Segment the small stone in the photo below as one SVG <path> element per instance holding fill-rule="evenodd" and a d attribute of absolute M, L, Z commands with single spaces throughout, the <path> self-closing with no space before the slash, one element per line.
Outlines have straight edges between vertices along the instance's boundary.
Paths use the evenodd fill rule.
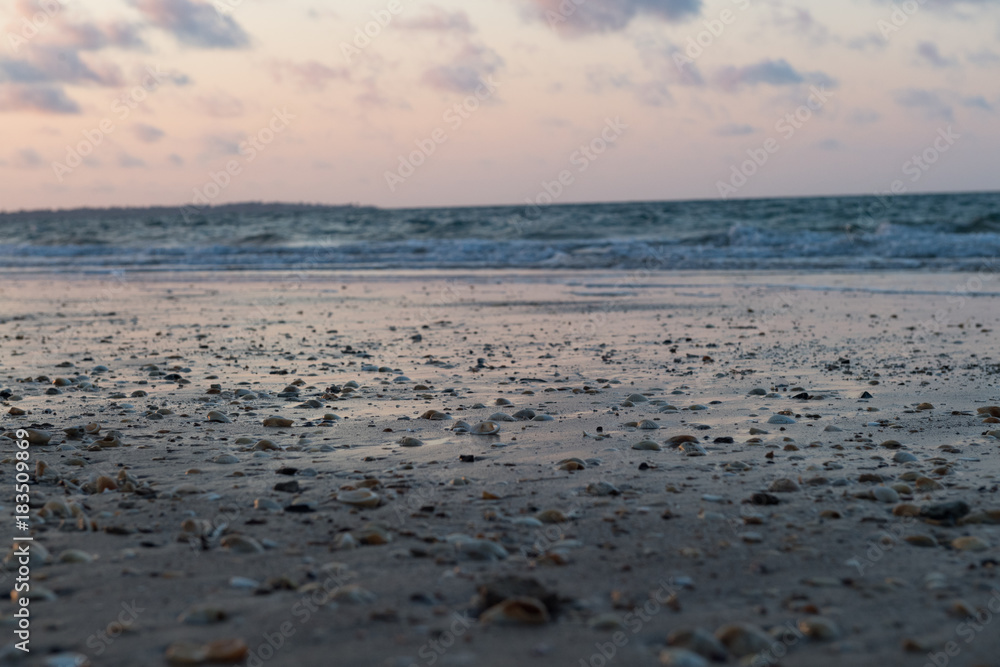
<path fill-rule="evenodd" d="M 776 493 L 787 493 L 800 491 L 801 487 L 794 480 L 786 478 L 776 480 L 769 485 L 768 491 Z"/>
<path fill-rule="evenodd" d="M 550 524 L 566 522 L 568 519 L 564 513 L 556 509 L 547 509 L 536 514 L 535 517 L 541 522 Z"/>
<path fill-rule="evenodd" d="M 625 399 L 625 400 L 630 402 L 634 404 L 637 403 L 641 403 L 648 402 L 649 399 L 645 396 L 641 394 L 635 393 L 637 394 L 632 394 Z"/>
<path fill-rule="evenodd" d="M 751 544 L 755 544 L 763 542 L 764 539 L 762 534 L 758 532 L 748 531 L 750 532 L 744 532 L 739 535 L 742 541 Z"/>
<path fill-rule="evenodd" d="M 178 619 L 182 623 L 190 625 L 206 625 L 218 623 L 225 621 L 228 617 L 227 613 L 222 609 L 212 606 L 195 606 L 183 612 Z"/>
<path fill-rule="evenodd" d="M 246 658 L 249 652 L 247 644 L 241 639 L 220 639 L 209 643 L 205 647 L 207 661 L 213 663 L 220 663 L 229 664 L 241 662 Z"/>
<path fill-rule="evenodd" d="M 398 444 L 403 447 L 418 447 L 424 445 L 423 441 L 415 437 L 409 436 L 404 436 L 397 441 L 397 445 Z"/>
<path fill-rule="evenodd" d="M 261 439 L 254 444 L 252 448 L 255 451 L 268 451 L 281 450 L 275 443 L 270 440 L 266 439 Z"/>
<path fill-rule="evenodd" d="M 940 482 L 924 476 L 920 476 L 914 482 L 914 486 L 918 491 L 925 492 L 943 490 L 944 486 Z"/>
<path fill-rule="evenodd" d="M 302 489 L 297 479 L 288 481 L 276 483 L 273 488 L 277 491 L 292 493 L 299 493 Z"/>
<path fill-rule="evenodd" d="M 278 503 L 270 499 L 264 498 L 257 498 L 254 502 L 254 509 L 264 511 L 279 511 L 283 508 Z"/>
<path fill-rule="evenodd" d="M 613 496 L 620 495 L 620 490 L 611 483 L 604 481 L 598 481 L 587 485 L 586 491 L 589 495 L 600 496 Z"/>
<path fill-rule="evenodd" d="M 263 553 L 265 548 L 256 540 L 250 537 L 235 534 L 224 536 L 220 542 L 220 546 L 229 550 L 235 553 L 246 554 Z"/>
<path fill-rule="evenodd" d="M 276 427 L 281 428 L 292 427 L 293 421 L 286 418 L 276 416 L 264 419 L 262 423 L 264 427 Z"/>
<path fill-rule="evenodd" d="M 960 551 L 981 552 L 989 550 L 992 546 L 986 540 L 973 536 L 965 536 L 954 539 L 952 543 L 953 548 Z"/>
<path fill-rule="evenodd" d="M 166 652 L 165 657 L 168 662 L 173 665 L 195 665 L 202 664 L 207 661 L 207 650 L 205 646 L 189 642 L 175 642 L 169 646 Z"/>
<path fill-rule="evenodd" d="M 516 597 L 507 599 L 485 610 L 478 619 L 482 623 L 525 625 L 543 625 L 551 622 L 551 617 L 545 605 L 538 599 L 531 597 Z"/>
<path fill-rule="evenodd" d="M 666 667 L 708 667 L 709 663 L 705 658 L 698 654 L 683 648 L 671 648 L 662 650 L 659 655 L 660 664 Z"/>
<path fill-rule="evenodd" d="M 834 425 L 830 424 L 831 425 L 827 425 L 824 429 L 825 432 L 842 432 L 843 429 L 840 428 Z"/>
<path fill-rule="evenodd" d="M 919 460 L 913 453 L 901 451 L 896 453 L 893 457 L 893 461 L 897 463 L 906 463 L 915 462 Z"/>
<path fill-rule="evenodd" d="M 899 495 L 893 488 L 882 486 L 877 486 L 872 489 L 872 497 L 879 502 L 890 503 L 898 503 L 900 499 Z"/>
<path fill-rule="evenodd" d="M 936 547 L 938 544 L 936 540 L 932 537 L 924 534 L 914 534 L 903 537 L 904 541 L 913 546 L 920 547 Z"/>
<path fill-rule="evenodd" d="M 690 630 L 686 629 L 674 630 L 668 635 L 667 642 L 669 646 L 686 649 L 712 661 L 723 662 L 728 658 L 728 652 L 724 645 L 711 633 L 701 628 Z"/>
<path fill-rule="evenodd" d="M 45 657 L 44 667 L 91 667 L 92 663 L 86 655 L 75 653 L 61 653 Z M 3 655 L 1 651 L 0 655 Z"/>
<path fill-rule="evenodd" d="M 452 419 L 451 416 L 444 413 L 440 411 L 431 409 L 427 411 L 420 415 L 419 419 L 432 420 L 448 420 Z"/>
<path fill-rule="evenodd" d="M 60 553 L 58 560 L 64 563 L 90 563 L 94 561 L 95 557 L 91 554 L 78 549 L 69 549 Z"/>
<path fill-rule="evenodd" d="M 658 443 L 654 441 L 646 439 L 634 444 L 632 447 L 633 450 L 648 451 L 662 451 L 662 446 Z"/>
<path fill-rule="evenodd" d="M 732 653 L 739 658 L 752 655 L 768 650 L 774 642 L 772 638 L 756 625 L 745 623 L 736 623 L 723 626 L 716 631 L 715 636 Z"/>
<path fill-rule="evenodd" d="M 369 604 L 377 601 L 377 596 L 373 593 L 357 584 L 350 584 L 345 586 L 341 586 L 332 591 L 326 600 L 329 602 L 342 602 L 352 604 Z"/>
<path fill-rule="evenodd" d="M 212 410 L 207 415 L 208 422 L 227 423 L 231 423 L 232 421 L 227 415 L 219 411 Z"/>
<path fill-rule="evenodd" d="M 799 621 L 798 626 L 801 632 L 814 641 L 832 641 L 840 638 L 842 634 L 840 628 L 832 620 L 822 617 L 814 616 Z"/>
<path fill-rule="evenodd" d="M 951 502 L 941 503 L 923 507 L 920 512 L 920 517 L 934 521 L 940 522 L 946 525 L 953 525 L 961 518 L 968 514 L 971 509 L 967 502 L 961 501 L 953 501 Z"/>
<path fill-rule="evenodd" d="M 235 456 L 231 454 L 221 454 L 212 459 L 213 463 L 226 465 L 239 463 L 239 459 Z"/>
<path fill-rule="evenodd" d="M 916 409 L 919 411 L 923 411 L 932 410 L 935 408 L 932 404 L 924 402 L 919 404 Z"/>

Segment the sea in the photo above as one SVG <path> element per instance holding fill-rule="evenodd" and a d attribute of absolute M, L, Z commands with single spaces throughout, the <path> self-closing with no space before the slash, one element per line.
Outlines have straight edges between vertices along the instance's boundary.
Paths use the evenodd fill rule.
<path fill-rule="evenodd" d="M 969 271 L 1000 268 L 1000 193 L 972 193 L 580 204 L 390 209 L 360 206 L 248 203 L 199 208 L 129 208 L 0 212 L 0 269 L 37 272 L 180 271 L 248 271 L 476 269 L 544 269 L 856 271 L 914 270 Z"/>

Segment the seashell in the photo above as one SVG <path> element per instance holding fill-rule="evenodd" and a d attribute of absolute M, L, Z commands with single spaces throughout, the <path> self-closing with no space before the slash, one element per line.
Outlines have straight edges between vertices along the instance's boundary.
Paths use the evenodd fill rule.
<path fill-rule="evenodd" d="M 556 509 L 547 509 L 535 514 L 535 518 L 544 523 L 552 524 L 566 522 L 568 519 L 564 513 Z"/>
<path fill-rule="evenodd" d="M 668 404 L 661 406 L 658 410 L 659 413 L 671 413 L 680 411 L 675 405 Z"/>
<path fill-rule="evenodd" d="M 568 459 L 563 459 L 557 463 L 557 469 L 573 471 L 578 470 L 584 470 L 587 466 L 583 460 L 576 458 L 572 458 Z"/>
<path fill-rule="evenodd" d="M 840 638 L 842 633 L 839 627 L 831 620 L 822 617 L 814 616 L 799 621 L 798 626 L 800 631 L 814 641 L 832 641 Z"/>
<path fill-rule="evenodd" d="M 840 428 L 831 424 L 827 425 L 824 429 L 825 432 L 841 432 L 843 429 Z"/>
<path fill-rule="evenodd" d="M 479 435 L 494 435 L 500 432 L 500 427 L 498 423 L 490 421 L 484 421 L 477 424 L 470 429 L 469 428 L 469 433 Z"/>
<path fill-rule="evenodd" d="M 530 420 L 532 421 L 539 422 L 554 421 L 554 417 L 550 415 L 546 414 L 537 414 Z"/>
<path fill-rule="evenodd" d="M 996 406 L 988 406 L 986 407 L 981 407 L 977 408 L 977 414 L 991 416 L 989 417 L 1000 418 L 1000 407 Z"/>
<path fill-rule="evenodd" d="M 448 420 L 452 419 L 452 417 L 440 411 L 431 409 L 425 412 L 418 418 L 422 419 L 439 421 L 444 420 Z"/>
<path fill-rule="evenodd" d="M 506 599 L 484 611 L 479 618 L 481 623 L 542 625 L 549 623 L 551 618 L 544 604 L 538 599 L 531 597 L 514 597 Z"/>
<path fill-rule="evenodd" d="M 509 406 L 514 404 L 508 399 L 504 398 L 500 397 L 502 398 L 498 398 L 493 402 L 497 406 Z"/>
<path fill-rule="evenodd" d="M 531 420 L 537 415 L 533 410 L 525 408 L 514 413 L 513 418 L 520 420 Z"/>
<path fill-rule="evenodd" d="M 212 641 L 204 647 L 207 662 L 229 664 L 242 662 L 247 656 L 249 652 L 248 646 L 242 639 L 236 638 L 230 638 Z"/>
<path fill-rule="evenodd" d="M 662 447 L 658 442 L 646 439 L 632 445 L 632 450 L 649 451 L 662 451 Z"/>
<path fill-rule="evenodd" d="M 934 406 L 932 404 L 924 402 L 919 404 L 916 408 L 916 410 L 921 411 L 933 410 Z"/>
<path fill-rule="evenodd" d="M 758 626 L 746 623 L 736 623 L 720 627 L 715 634 L 716 638 L 732 653 L 740 658 L 752 655 L 768 650 L 772 645 L 774 640 Z"/>
<path fill-rule="evenodd" d="M 58 560 L 63 563 L 90 563 L 94 561 L 95 557 L 91 554 L 78 549 L 69 549 L 60 553 Z"/>
<path fill-rule="evenodd" d="M 278 416 L 270 417 L 263 420 L 263 426 L 268 427 L 291 427 L 294 421 L 292 420 Z"/>
<path fill-rule="evenodd" d="M 49 551 L 39 542 L 33 542 L 30 547 L 29 552 L 29 564 L 33 567 L 39 567 L 46 564 L 50 559 Z M 12 546 L 3 560 L 3 564 L 7 570 L 17 570 L 20 558 L 18 544 Z"/>
<path fill-rule="evenodd" d="M 254 502 L 254 509 L 268 511 L 281 511 L 281 506 L 275 501 L 265 498 L 257 498 Z"/>
<path fill-rule="evenodd" d="M 679 448 L 682 451 L 688 456 L 696 457 L 697 456 L 705 456 L 708 452 L 702 445 L 697 442 L 687 442 L 682 444 Z"/>
<path fill-rule="evenodd" d="M 426 444 L 421 440 L 415 437 L 409 436 L 405 436 L 396 441 L 400 446 L 407 447 L 418 447 Z"/>
<path fill-rule="evenodd" d="M 492 561 L 503 560 L 507 558 L 509 554 L 505 548 L 499 544 L 490 540 L 465 538 L 454 542 L 455 548 L 459 555 L 476 560 Z"/>
<path fill-rule="evenodd" d="M 503 412 L 497 412 L 493 414 L 487 419 L 496 422 L 512 422 L 517 421 L 515 418 Z"/>
<path fill-rule="evenodd" d="M 98 494 L 102 493 L 106 490 L 117 490 L 118 486 L 114 479 L 106 476 L 99 476 L 94 483 L 94 487 Z"/>
<path fill-rule="evenodd" d="M 986 540 L 973 536 L 963 536 L 952 541 L 952 547 L 959 551 L 980 552 L 989 550 L 991 546 Z"/>
<path fill-rule="evenodd" d="M 239 458 L 231 454 L 225 453 L 227 454 L 221 454 L 213 458 L 211 462 L 218 464 L 234 464 L 239 462 Z"/>
<path fill-rule="evenodd" d="M 349 532 L 344 532 L 337 535 L 334 540 L 334 548 L 338 550 L 349 550 L 358 548 L 360 545 L 359 541 Z"/>
<path fill-rule="evenodd" d="M 217 410 L 212 410 L 207 415 L 208 422 L 225 423 L 231 423 L 232 421 L 227 415 Z"/>
<path fill-rule="evenodd" d="M 641 430 L 656 430 L 660 428 L 659 424 L 654 421 L 646 419 L 641 421 L 637 423 L 637 428 Z"/>
<path fill-rule="evenodd" d="M 915 462 L 919 460 L 913 453 L 900 451 L 896 453 L 893 457 L 893 461 L 897 463 L 904 463 Z"/>
<path fill-rule="evenodd" d="M 264 553 L 264 547 L 255 539 L 242 535 L 234 534 L 223 537 L 220 543 L 221 547 L 226 548 L 235 553 L 245 554 Z"/>
<path fill-rule="evenodd" d="M 378 507 L 381 502 L 379 495 L 366 488 L 343 491 L 337 494 L 336 499 L 340 502 L 357 507 L 373 508 Z"/>
<path fill-rule="evenodd" d="M 682 444 L 688 442 L 696 442 L 699 440 L 697 438 L 691 435 L 676 435 L 678 436 L 673 436 L 667 440 L 667 444 L 673 447 L 677 447 Z"/>
<path fill-rule="evenodd" d="M 209 535 L 212 531 L 212 524 L 206 520 L 189 518 L 182 522 L 181 527 L 181 531 L 190 535 L 199 536 Z"/>
<path fill-rule="evenodd" d="M 44 510 L 49 514 L 62 518 L 69 518 L 73 516 L 72 510 L 69 504 L 62 498 L 58 498 L 47 501 L 42 508 Z"/>
<path fill-rule="evenodd" d="M 620 495 L 620 490 L 611 483 L 604 481 L 598 481 L 587 485 L 586 492 L 591 495 L 597 496 Z"/>
<path fill-rule="evenodd" d="M 393 540 L 387 526 L 381 523 L 369 523 L 359 531 L 357 539 L 361 544 L 370 545 L 382 545 L 387 544 Z"/>
<path fill-rule="evenodd" d="M 460 420 L 455 423 L 451 429 L 453 432 L 460 433 L 468 433 L 472 427 L 469 423 L 462 420 Z"/>
<path fill-rule="evenodd" d="M 641 394 L 636 393 L 628 396 L 625 400 L 634 403 L 639 403 L 648 402 L 649 399 L 645 396 Z"/>
<path fill-rule="evenodd" d="M 467 478 L 463 477 L 458 477 L 451 479 L 448 483 L 449 486 L 467 486 L 471 484 L 471 483 Z"/>
<path fill-rule="evenodd" d="M 262 439 L 257 441 L 252 448 L 252 450 L 257 451 L 264 451 L 281 450 L 275 443 L 270 440 L 266 439 Z"/>
<path fill-rule="evenodd" d="M 777 414 L 770 417 L 767 423 L 772 424 L 796 424 L 797 422 L 795 419 L 786 415 Z"/>
<path fill-rule="evenodd" d="M 378 596 L 357 584 L 350 584 L 338 588 L 331 592 L 326 601 L 329 602 L 341 602 L 353 604 L 368 604 L 376 601 Z"/>

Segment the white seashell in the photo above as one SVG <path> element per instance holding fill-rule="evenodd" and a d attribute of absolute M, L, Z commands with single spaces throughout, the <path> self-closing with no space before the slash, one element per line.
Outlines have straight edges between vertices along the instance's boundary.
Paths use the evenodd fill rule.
<path fill-rule="evenodd" d="M 418 447 L 423 445 L 425 443 L 423 441 L 415 437 L 409 436 L 404 436 L 397 441 L 397 444 L 404 447 Z"/>
<path fill-rule="evenodd" d="M 482 435 L 493 435 L 499 433 L 500 427 L 498 423 L 490 421 L 483 421 L 472 427 L 469 431 L 471 434 Z"/>
<path fill-rule="evenodd" d="M 709 452 L 697 442 L 687 442 L 680 445 L 679 449 L 689 456 L 705 456 Z"/>
<path fill-rule="evenodd" d="M 767 423 L 772 424 L 797 424 L 796 420 L 792 418 L 785 415 L 776 414 L 769 418 Z"/>
<path fill-rule="evenodd" d="M 509 555 L 506 549 L 498 543 L 488 540 L 467 538 L 463 540 L 455 542 L 455 548 L 458 554 L 476 560 L 494 561 L 506 559 Z"/>
<path fill-rule="evenodd" d="M 503 412 L 496 412 L 489 417 L 489 420 L 495 422 L 512 422 L 517 421 L 515 418 Z"/>
<path fill-rule="evenodd" d="M 359 507 L 373 508 L 379 506 L 381 500 L 379 496 L 371 490 L 366 488 L 347 491 L 341 491 L 337 496 L 337 500 L 343 503 Z"/>

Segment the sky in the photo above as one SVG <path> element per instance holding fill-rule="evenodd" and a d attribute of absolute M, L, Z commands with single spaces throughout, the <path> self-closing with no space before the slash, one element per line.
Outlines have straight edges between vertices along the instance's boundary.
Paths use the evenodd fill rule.
<path fill-rule="evenodd" d="M 330 3 L 302 0 L 0 0 L 0 210 L 153 205 L 200 206 L 252 200 L 403 207 L 997 190 L 1000 147 L 1000 3 L 995 0 L 587 0 L 340 0 Z"/>

